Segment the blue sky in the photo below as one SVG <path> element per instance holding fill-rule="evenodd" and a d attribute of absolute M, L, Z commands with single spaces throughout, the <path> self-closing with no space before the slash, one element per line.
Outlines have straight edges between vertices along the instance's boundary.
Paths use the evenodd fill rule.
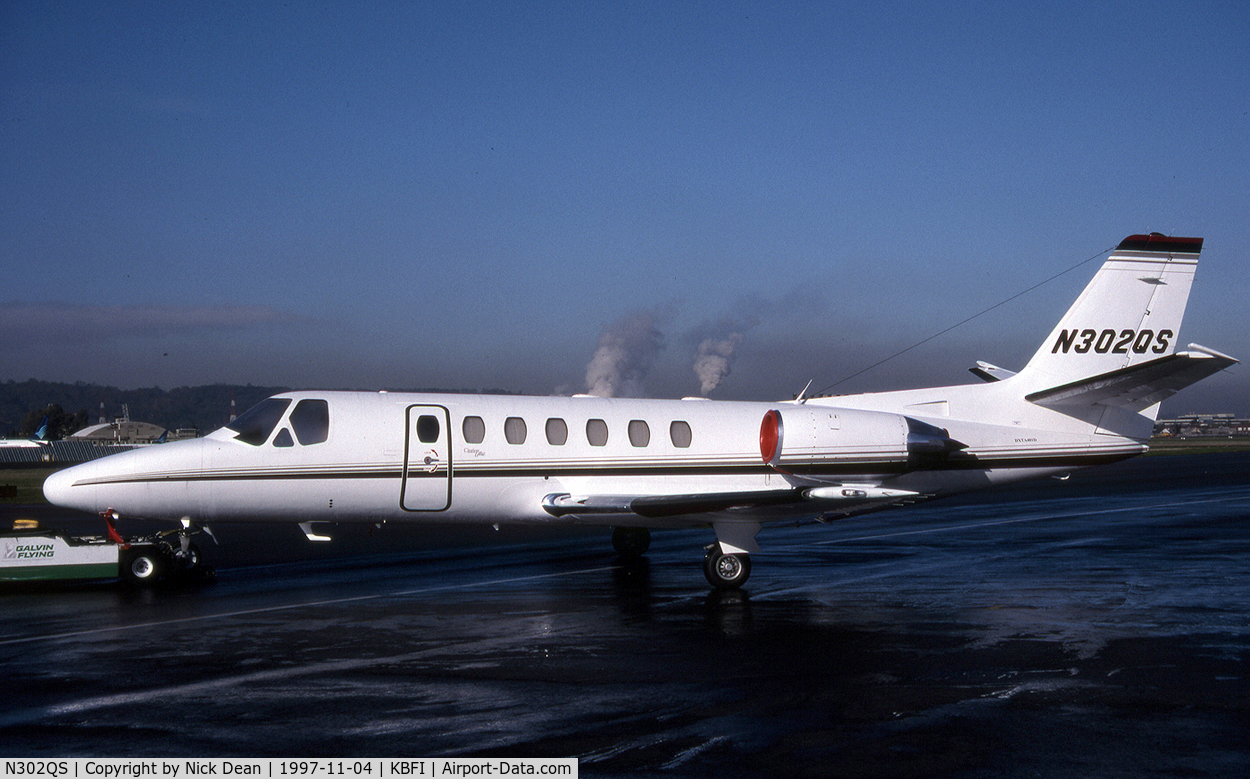
<path fill-rule="evenodd" d="M 1243 3 L 435 3 L 59 3 L 10 1 L 0 7 L 0 235 L 0 380 L 35 378 L 161 387 L 222 382 L 333 388 L 488 387 L 540 393 L 586 391 L 598 348 L 629 350 L 621 391 L 667 398 L 702 392 L 693 364 L 709 351 L 730 369 L 711 397 L 772 399 L 832 383 L 1144 231 L 1207 238 L 1182 338 L 1250 359 L 1245 310 L 1250 281 L 1242 235 L 1250 202 L 1250 11 Z M 1093 273 L 1096 261 L 835 389 L 844 392 L 964 382 L 977 358 L 1018 369 Z M 1165 411 L 1250 411 L 1250 373 L 1238 367 L 1170 402 Z"/>

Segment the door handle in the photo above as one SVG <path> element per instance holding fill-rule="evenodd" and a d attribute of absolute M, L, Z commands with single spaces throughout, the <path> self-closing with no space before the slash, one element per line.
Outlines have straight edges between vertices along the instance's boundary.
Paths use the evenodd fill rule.
<path fill-rule="evenodd" d="M 430 473 L 434 473 L 437 469 L 439 465 L 439 457 L 437 451 L 429 448 L 423 455 L 423 461 L 425 466 L 424 470 Z"/>

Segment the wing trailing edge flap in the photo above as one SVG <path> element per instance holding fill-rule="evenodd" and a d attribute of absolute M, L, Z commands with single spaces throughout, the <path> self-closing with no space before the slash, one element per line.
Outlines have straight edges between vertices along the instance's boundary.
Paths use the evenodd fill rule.
<path fill-rule="evenodd" d="M 840 484 L 811 487 L 799 487 L 775 490 L 664 495 L 574 495 L 567 493 L 554 493 L 546 496 L 541 503 L 545 511 L 555 517 L 606 515 L 634 515 L 652 519 L 726 511 L 770 508 L 788 505 L 811 504 L 816 510 L 826 505 L 873 502 L 890 502 L 918 496 L 919 493 L 864 484 Z"/>
<path fill-rule="evenodd" d="M 1189 350 L 1026 395 L 1025 399 L 1036 404 L 1061 411 L 1065 408 L 1087 408 L 1094 405 L 1118 406 L 1139 412 L 1175 394 L 1186 387 L 1237 363 L 1236 359 L 1199 345 L 1189 344 Z"/>

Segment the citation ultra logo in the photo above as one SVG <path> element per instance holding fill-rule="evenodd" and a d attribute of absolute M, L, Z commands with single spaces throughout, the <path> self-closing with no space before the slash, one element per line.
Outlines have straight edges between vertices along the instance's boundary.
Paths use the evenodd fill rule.
<path fill-rule="evenodd" d="M 1118 332 L 1113 329 L 1104 329 L 1100 331 L 1092 329 L 1072 330 L 1064 329 L 1060 333 L 1052 349 L 1052 353 L 1067 353 L 1071 351 L 1082 355 L 1091 351 L 1099 354 L 1145 354 L 1149 351 L 1156 354 L 1166 354 L 1174 334 L 1172 330 L 1166 329 L 1156 332 L 1150 329 L 1135 330 L 1125 329 Z"/>

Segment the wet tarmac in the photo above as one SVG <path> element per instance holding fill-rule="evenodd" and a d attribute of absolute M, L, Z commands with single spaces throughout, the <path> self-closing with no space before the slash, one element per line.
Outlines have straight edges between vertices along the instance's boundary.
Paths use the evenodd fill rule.
<path fill-rule="evenodd" d="M 7 756 L 512 756 L 577 757 L 583 776 L 1107 777 L 1250 776 L 1250 453 L 1146 458 L 1053 481 L 812 527 L 764 529 L 751 580 L 741 593 L 712 594 L 703 579 L 700 560 L 711 531 L 656 534 L 645 563 L 624 568 L 613 559 L 606 534 L 437 533 L 396 529 L 342 531 L 335 543 L 312 547 L 295 528 L 215 527 L 222 549 L 203 544 L 219 571 L 213 584 L 138 591 L 113 583 L 10 588 L 0 592 L 0 662 L 5 673 L 0 713 L 0 752 Z M 9 507 L 0 520 L 40 510 Z"/>

